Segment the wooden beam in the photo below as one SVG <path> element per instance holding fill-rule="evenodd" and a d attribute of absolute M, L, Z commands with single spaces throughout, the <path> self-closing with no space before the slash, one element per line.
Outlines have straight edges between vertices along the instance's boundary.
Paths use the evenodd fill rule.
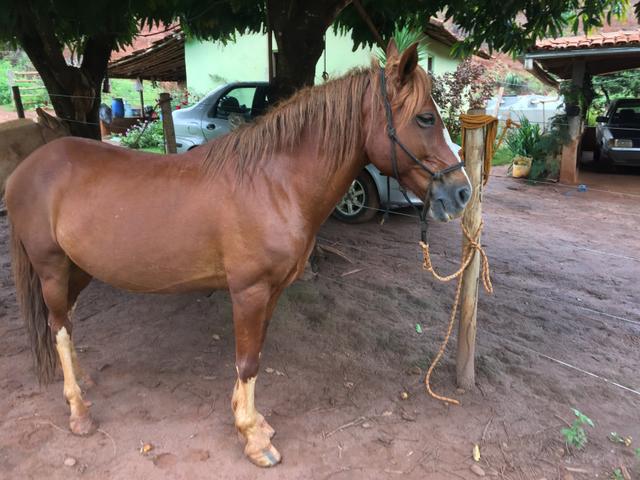
<path fill-rule="evenodd" d="M 361 17 L 367 26 L 370 30 L 377 42 L 379 47 L 385 52 L 386 46 L 380 34 L 375 25 L 366 11 L 359 0 L 352 0 L 352 2 Z"/>

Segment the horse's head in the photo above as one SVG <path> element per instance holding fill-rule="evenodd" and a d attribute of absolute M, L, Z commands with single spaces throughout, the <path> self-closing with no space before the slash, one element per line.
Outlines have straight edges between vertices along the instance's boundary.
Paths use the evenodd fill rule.
<path fill-rule="evenodd" d="M 417 43 L 399 55 L 395 42 L 391 40 L 387 49 L 386 67 L 372 78 L 373 102 L 366 116 L 369 123 L 365 149 L 369 160 L 384 174 L 395 177 L 403 185 L 430 205 L 429 216 L 441 221 L 447 221 L 460 215 L 471 197 L 471 185 L 457 155 L 448 144 L 449 137 L 431 94 L 431 82 L 425 71 L 418 64 Z"/>

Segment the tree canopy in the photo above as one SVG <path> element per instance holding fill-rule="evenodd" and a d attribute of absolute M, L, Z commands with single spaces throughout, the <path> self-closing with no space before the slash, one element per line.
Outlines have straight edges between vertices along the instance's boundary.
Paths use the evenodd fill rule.
<path fill-rule="evenodd" d="M 45 83 L 58 116 L 80 123 L 96 123 L 100 96 L 100 88 L 112 50 L 130 43 L 141 26 L 179 22 L 186 34 L 202 39 L 229 41 L 239 32 L 264 32 L 269 28 L 273 31 L 280 55 L 274 84 L 284 96 L 297 88 L 313 83 L 316 64 L 324 48 L 324 34 L 331 26 L 351 35 L 355 46 L 374 44 L 381 37 L 388 39 L 398 25 L 421 30 L 430 17 L 439 13 L 454 21 L 467 37 L 453 49 L 460 54 L 467 54 L 480 47 L 507 52 L 520 52 L 527 49 L 540 37 L 557 36 L 568 30 L 590 29 L 601 25 L 612 16 L 623 16 L 630 8 L 628 0 L 506 0 L 497 6 L 495 0 L 185 0 L 131 0 L 127 2 L 63 0 L 0 0 L 0 40 L 20 45 L 26 52 Z M 63 55 L 65 47 L 79 53 L 79 65 L 67 65 Z M 92 127 L 71 127 L 74 134 L 98 137 L 96 125 Z"/>

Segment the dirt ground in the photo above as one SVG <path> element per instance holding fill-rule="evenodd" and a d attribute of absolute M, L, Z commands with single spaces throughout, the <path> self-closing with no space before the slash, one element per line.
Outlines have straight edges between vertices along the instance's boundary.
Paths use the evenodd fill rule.
<path fill-rule="evenodd" d="M 320 232 L 321 242 L 340 248 L 354 263 L 328 253 L 315 280 L 293 284 L 281 298 L 270 328 L 257 386 L 257 405 L 277 431 L 274 443 L 284 456 L 283 464 L 272 470 L 259 470 L 246 461 L 235 435 L 229 397 L 235 380 L 233 334 L 227 293 L 160 296 L 128 294 L 95 281 L 81 296 L 74 323 L 80 359 L 98 382 L 86 394 L 101 430 L 86 439 L 69 434 L 61 379 L 46 388 L 37 386 L 10 276 L 6 217 L 0 218 L 0 394 L 0 477 L 4 479 L 371 479 L 472 479 L 472 444 L 480 444 L 480 464 L 489 478 L 540 480 L 610 478 L 614 468 L 624 465 L 634 479 L 640 478 L 640 460 L 633 457 L 633 448 L 640 447 L 640 396 L 542 357 L 537 352 L 640 391 L 640 190 L 626 197 L 590 188 L 586 193 L 553 185 L 534 186 L 495 176 L 484 194 L 485 229 L 483 239 L 491 263 L 495 295 L 480 295 L 478 311 L 477 388 L 467 393 L 455 392 L 455 337 L 433 379 L 435 391 L 460 398 L 462 406 L 447 406 L 424 394 L 423 373 L 444 335 L 455 285 L 438 283 L 421 269 L 415 219 L 396 215 L 382 227 L 375 222 L 351 227 L 330 219 Z M 443 271 L 453 272 L 459 259 L 460 229 L 458 222 L 432 225 L 431 241 L 435 264 Z M 589 443 L 583 451 L 566 451 L 560 431 L 571 418 L 573 406 L 593 419 L 596 428 L 587 428 Z M 611 443 L 606 436 L 613 431 L 635 438 L 631 448 Z M 146 456 L 139 452 L 142 442 L 155 446 Z M 78 460 L 74 467 L 62 464 L 67 456 Z M 623 179 L 640 187 L 640 176 Z"/>

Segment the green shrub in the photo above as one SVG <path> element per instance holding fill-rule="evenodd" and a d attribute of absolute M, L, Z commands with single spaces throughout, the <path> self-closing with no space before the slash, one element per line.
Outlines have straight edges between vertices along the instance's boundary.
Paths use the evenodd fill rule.
<path fill-rule="evenodd" d="M 539 125 L 531 122 L 525 117 L 518 119 L 521 127 L 511 130 L 507 135 L 505 139 L 506 148 L 515 156 L 519 155 L 532 158 L 531 170 L 529 176 L 529 180 L 537 180 L 544 177 L 556 177 L 559 172 L 559 157 L 561 153 L 562 146 L 569 141 L 567 118 L 564 114 L 553 117 L 549 129 L 543 133 Z"/>
<path fill-rule="evenodd" d="M 533 159 L 531 172 L 528 179 L 535 180 L 544 177 L 557 177 L 560 167 L 560 163 L 559 158 L 561 154 L 562 148 L 570 139 L 568 128 L 568 120 L 566 115 L 557 115 L 552 118 L 550 128 L 540 136 L 534 147 L 532 155 Z"/>
<path fill-rule="evenodd" d="M 561 432 L 562 432 L 566 444 L 579 449 L 583 449 L 587 443 L 587 435 L 584 429 L 584 426 L 589 426 L 594 427 L 594 424 L 591 419 L 575 408 L 571 409 L 576 417 L 570 428 L 563 428 Z"/>
<path fill-rule="evenodd" d="M 8 72 L 33 71 L 35 69 L 24 52 L 18 49 L 17 51 L 5 52 L 3 57 L 0 61 L 0 105 L 11 105 L 12 110 L 14 108 L 12 92 L 9 85 Z M 22 99 L 25 109 L 29 109 L 49 104 L 49 96 L 38 76 L 27 83 L 22 82 L 18 83 L 21 88 Z M 26 90 L 33 87 L 40 87 L 33 90 Z M 16 80 L 24 77 L 16 76 Z"/>
<path fill-rule="evenodd" d="M 5 59 L 0 60 L 0 105 L 10 104 L 12 101 L 12 95 L 11 90 L 9 86 L 8 79 L 8 72 L 13 69 L 10 61 Z"/>
<path fill-rule="evenodd" d="M 151 121 L 137 124 L 128 129 L 126 133 L 121 139 L 121 143 L 127 147 L 137 149 L 156 148 L 164 146 L 164 135 L 161 121 Z"/>
<path fill-rule="evenodd" d="M 515 128 L 508 132 L 505 139 L 505 143 L 508 150 L 515 156 L 519 155 L 527 157 L 533 157 L 535 146 L 539 141 L 541 136 L 541 130 L 539 125 L 532 123 L 525 117 L 519 118 L 520 128 Z"/>

